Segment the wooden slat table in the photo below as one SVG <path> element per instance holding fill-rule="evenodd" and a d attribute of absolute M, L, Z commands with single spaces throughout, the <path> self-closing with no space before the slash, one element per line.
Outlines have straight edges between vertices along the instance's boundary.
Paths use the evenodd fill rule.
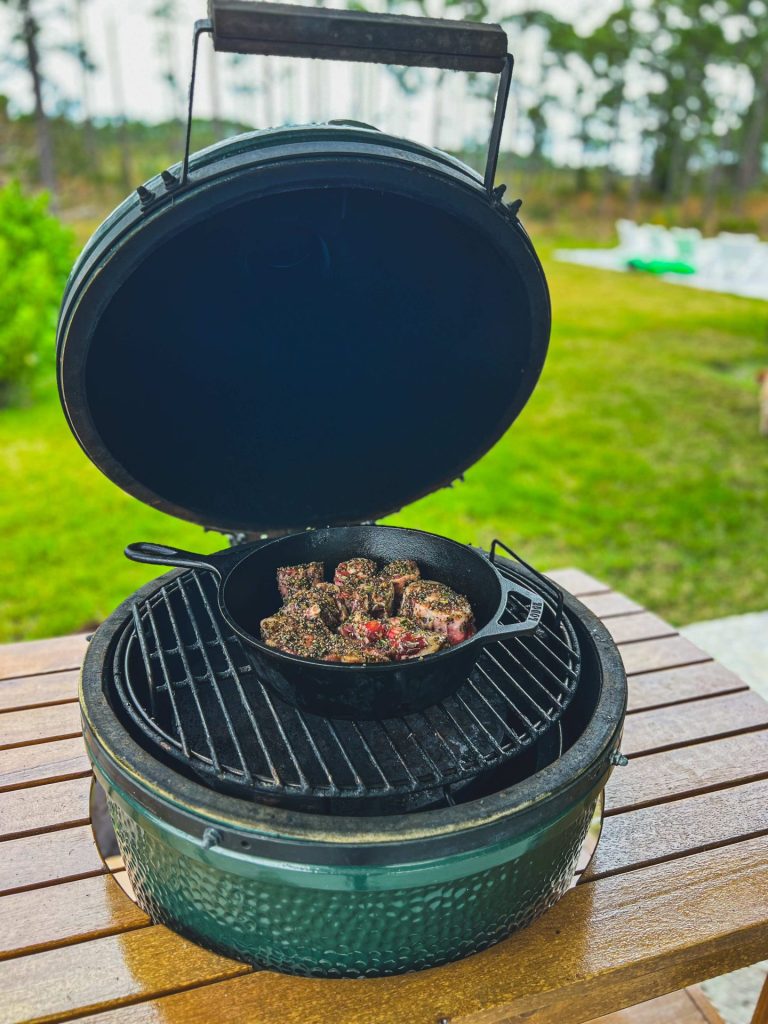
<path fill-rule="evenodd" d="M 576 569 L 551 574 L 601 616 L 619 644 L 630 676 L 630 706 L 622 748 L 630 757 L 630 766 L 615 771 L 607 791 L 605 827 L 595 858 L 579 885 L 533 926 L 481 954 L 441 969 L 366 982 L 299 979 L 252 969 L 206 951 L 154 924 L 131 902 L 101 862 L 89 827 L 89 768 L 79 733 L 75 681 L 87 641 L 81 636 L 0 646 L 0 1022 L 86 1020 L 92 1024 L 143 1024 L 169 1022 L 248 1024 L 497 1024 L 521 1020 L 529 1024 L 576 1024 L 681 989 L 696 981 L 747 965 L 768 955 L 768 705 L 735 676 L 636 603 Z M 661 1019 L 654 1007 L 677 1005 L 680 1021 L 706 1019 L 685 992 L 649 1005 L 643 1020 Z"/>

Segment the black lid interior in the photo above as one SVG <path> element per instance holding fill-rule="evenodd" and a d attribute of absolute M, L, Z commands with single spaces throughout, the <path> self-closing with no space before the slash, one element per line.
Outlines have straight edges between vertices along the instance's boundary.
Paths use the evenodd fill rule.
<path fill-rule="evenodd" d="M 532 299 L 531 276 L 541 274 L 519 230 L 503 222 L 518 249 L 517 262 L 474 224 L 428 201 L 373 188 L 311 187 L 247 199 L 188 225 L 153 248 L 112 294 L 93 325 L 81 384 L 98 445 L 81 442 L 97 464 L 130 492 L 187 519 L 224 528 L 264 531 L 373 520 L 451 481 L 481 456 L 504 432 L 529 397 L 545 357 L 548 316 L 543 279 Z"/>

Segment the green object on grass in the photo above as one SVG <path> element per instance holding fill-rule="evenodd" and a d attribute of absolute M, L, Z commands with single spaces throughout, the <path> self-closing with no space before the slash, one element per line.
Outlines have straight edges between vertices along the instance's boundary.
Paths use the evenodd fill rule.
<path fill-rule="evenodd" d="M 683 274 L 690 275 L 695 273 L 695 267 L 682 261 L 653 259 L 647 260 L 637 258 L 627 261 L 628 268 L 633 270 L 645 272 L 658 275 L 670 273 Z"/>

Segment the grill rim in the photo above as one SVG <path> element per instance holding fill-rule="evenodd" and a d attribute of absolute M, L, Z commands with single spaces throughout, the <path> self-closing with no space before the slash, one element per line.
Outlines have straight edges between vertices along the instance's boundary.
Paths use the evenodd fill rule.
<path fill-rule="evenodd" d="M 202 840 L 205 829 L 213 826 L 220 834 L 221 846 L 243 855 L 242 840 L 265 855 L 315 863 L 407 863 L 453 852 L 470 851 L 504 836 L 527 833 L 554 821 L 608 776 L 621 735 L 627 703 L 626 676 L 620 654 L 605 626 L 579 601 L 565 592 L 565 606 L 575 621 L 584 657 L 586 644 L 591 645 L 600 687 L 597 705 L 582 734 L 556 762 L 530 778 L 487 797 L 448 808 L 379 817 L 327 816 L 272 807 L 219 793 L 172 770 L 144 750 L 128 733 L 102 693 L 102 676 L 111 662 L 116 638 L 134 602 L 148 598 L 161 584 L 170 582 L 180 571 L 176 570 L 150 582 L 121 604 L 96 632 L 88 648 L 81 678 L 80 700 L 87 751 L 108 783 L 117 787 L 161 819 Z"/>

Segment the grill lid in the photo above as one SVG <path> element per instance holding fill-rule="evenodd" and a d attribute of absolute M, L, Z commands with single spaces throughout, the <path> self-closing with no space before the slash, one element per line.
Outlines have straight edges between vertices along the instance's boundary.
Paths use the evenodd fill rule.
<path fill-rule="evenodd" d="M 62 402 L 73 433 L 92 461 L 121 488 L 155 507 L 203 525 L 253 533 L 277 533 L 312 526 L 373 521 L 456 479 L 497 441 L 523 409 L 541 371 L 549 337 L 549 304 L 543 272 L 515 213 L 472 171 L 444 154 L 358 126 L 334 125 L 257 132 L 231 140 L 193 156 L 183 183 L 179 166 L 154 179 L 115 211 L 86 246 L 67 284 L 58 331 L 58 371 Z"/>

